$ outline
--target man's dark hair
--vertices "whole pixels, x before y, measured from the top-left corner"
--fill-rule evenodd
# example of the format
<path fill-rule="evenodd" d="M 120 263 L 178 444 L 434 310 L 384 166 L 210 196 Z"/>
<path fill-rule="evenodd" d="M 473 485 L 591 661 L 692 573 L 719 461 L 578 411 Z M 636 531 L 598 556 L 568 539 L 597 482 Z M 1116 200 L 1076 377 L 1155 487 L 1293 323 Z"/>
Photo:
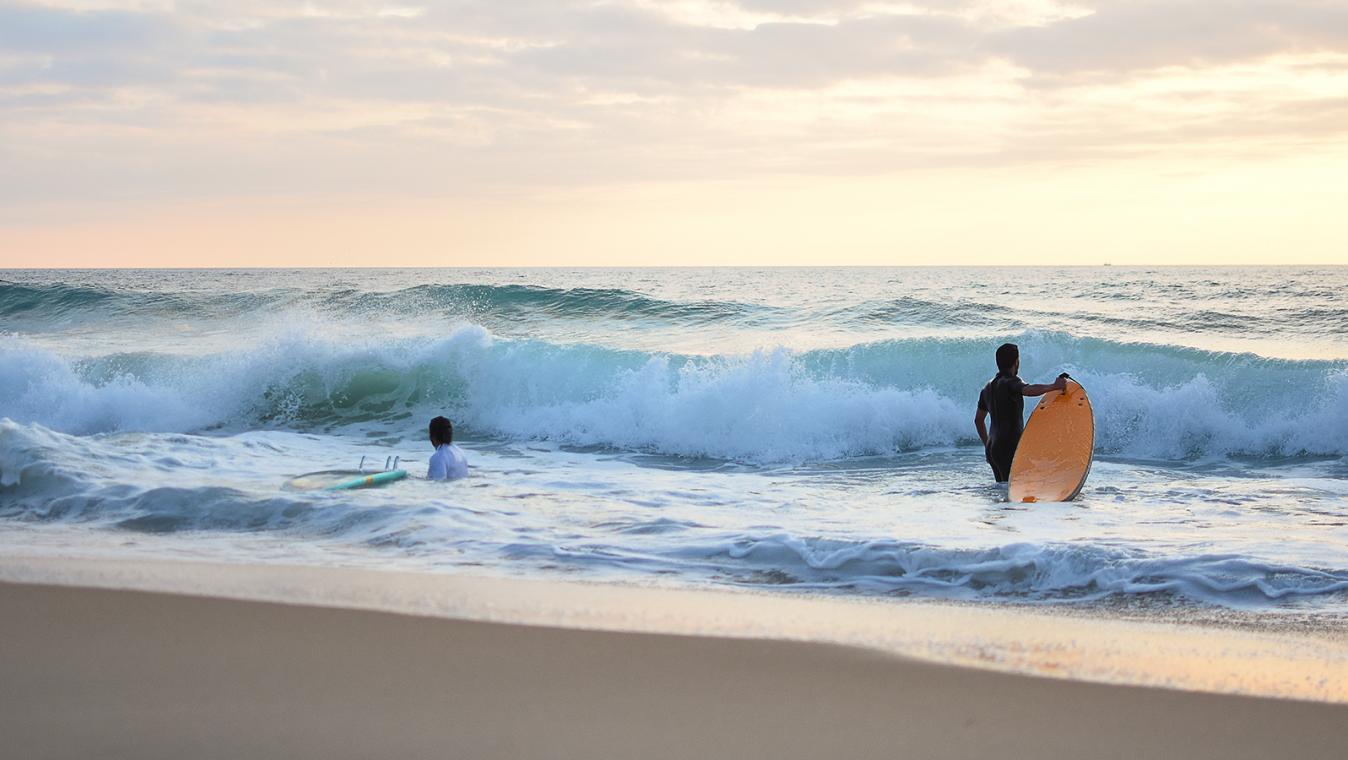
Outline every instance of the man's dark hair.
<path fill-rule="evenodd" d="M 430 421 L 429 426 L 429 435 L 440 444 L 447 444 L 452 443 L 453 432 L 452 423 L 446 417 L 438 416 Z"/>
<path fill-rule="evenodd" d="M 1018 345 L 1011 343 L 1003 343 L 996 351 L 996 362 L 1000 373 L 1005 374 L 1011 374 L 1019 357 Z"/>

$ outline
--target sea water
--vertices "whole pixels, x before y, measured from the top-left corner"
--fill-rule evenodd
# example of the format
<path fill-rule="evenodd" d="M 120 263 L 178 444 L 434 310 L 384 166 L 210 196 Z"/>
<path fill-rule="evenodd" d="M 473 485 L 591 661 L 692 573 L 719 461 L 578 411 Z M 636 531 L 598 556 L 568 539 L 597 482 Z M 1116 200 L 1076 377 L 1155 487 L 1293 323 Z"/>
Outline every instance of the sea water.
<path fill-rule="evenodd" d="M 0 553 L 360 566 L 419 571 L 1079 605 L 1139 601 L 1340 614 L 1348 604 L 1348 268 L 1180 268 L 1027 268 L 211 270 L 201 271 L 0 271 Z M 1004 340 L 1019 343 L 1026 382 L 1047 382 L 1067 370 L 1088 389 L 1096 413 L 1095 465 L 1078 501 L 1063 504 L 1013 505 L 993 482 L 972 424 L 979 389 L 995 372 L 993 352 Z M 412 478 L 378 490 L 319 494 L 282 489 L 291 475 L 400 459 L 415 477 L 425 475 L 428 419 L 448 415 L 473 467 L 469 479 L 446 484 Z"/>

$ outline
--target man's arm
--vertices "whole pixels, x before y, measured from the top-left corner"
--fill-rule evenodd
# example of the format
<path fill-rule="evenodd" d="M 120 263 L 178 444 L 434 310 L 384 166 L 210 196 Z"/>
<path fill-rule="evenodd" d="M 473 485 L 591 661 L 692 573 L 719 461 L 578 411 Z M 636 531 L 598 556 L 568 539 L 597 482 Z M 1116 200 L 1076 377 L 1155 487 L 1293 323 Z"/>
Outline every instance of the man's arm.
<path fill-rule="evenodd" d="M 1027 384 L 1022 387 L 1022 395 L 1028 397 L 1036 397 L 1041 396 L 1050 391 L 1066 391 L 1066 374 L 1059 376 L 1055 382 L 1051 384 Z"/>
<path fill-rule="evenodd" d="M 985 418 L 988 412 L 980 406 L 975 413 L 974 424 L 985 449 L 988 444 L 988 435 L 985 423 Z"/>

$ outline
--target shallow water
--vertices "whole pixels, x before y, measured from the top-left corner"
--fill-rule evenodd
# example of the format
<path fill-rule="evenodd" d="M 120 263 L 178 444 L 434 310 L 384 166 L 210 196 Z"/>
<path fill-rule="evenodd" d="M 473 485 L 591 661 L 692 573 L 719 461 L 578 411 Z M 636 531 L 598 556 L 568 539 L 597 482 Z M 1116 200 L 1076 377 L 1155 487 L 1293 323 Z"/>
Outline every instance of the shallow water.
<path fill-rule="evenodd" d="M 1348 269 L 957 269 L 615 270 L 0 271 L 0 547 L 33 552 L 192 556 L 243 562 L 276 561 L 647 581 L 681 585 L 731 584 L 1042 603 L 1151 598 L 1267 610 L 1342 611 L 1348 598 L 1348 455 Z M 992 373 L 992 350 L 1007 338 L 1022 345 L 1022 377 L 1044 383 L 1064 369 L 1085 384 L 1097 412 L 1096 464 L 1080 499 L 1070 504 L 1011 505 L 992 483 L 971 424 L 977 391 Z M 447 485 L 412 480 L 370 492 L 313 495 L 280 490 L 289 475 L 400 456 L 417 475 L 429 453 L 424 422 L 438 412 L 452 417 L 475 470 L 469 480 Z"/>

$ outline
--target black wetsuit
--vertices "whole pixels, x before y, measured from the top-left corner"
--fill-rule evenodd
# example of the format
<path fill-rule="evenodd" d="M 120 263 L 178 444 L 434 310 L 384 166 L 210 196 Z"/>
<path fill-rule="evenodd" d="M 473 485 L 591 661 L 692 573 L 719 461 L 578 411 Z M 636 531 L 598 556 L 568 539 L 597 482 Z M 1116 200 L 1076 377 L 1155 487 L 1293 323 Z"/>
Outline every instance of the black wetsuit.
<path fill-rule="evenodd" d="M 1024 417 L 1024 398 L 1022 392 L 1025 384 L 1018 376 L 999 374 L 990 381 L 979 394 L 978 409 L 990 413 L 990 422 L 988 440 L 985 452 L 987 462 L 991 465 L 997 482 L 1008 482 L 1012 461 L 1023 431 Z"/>

